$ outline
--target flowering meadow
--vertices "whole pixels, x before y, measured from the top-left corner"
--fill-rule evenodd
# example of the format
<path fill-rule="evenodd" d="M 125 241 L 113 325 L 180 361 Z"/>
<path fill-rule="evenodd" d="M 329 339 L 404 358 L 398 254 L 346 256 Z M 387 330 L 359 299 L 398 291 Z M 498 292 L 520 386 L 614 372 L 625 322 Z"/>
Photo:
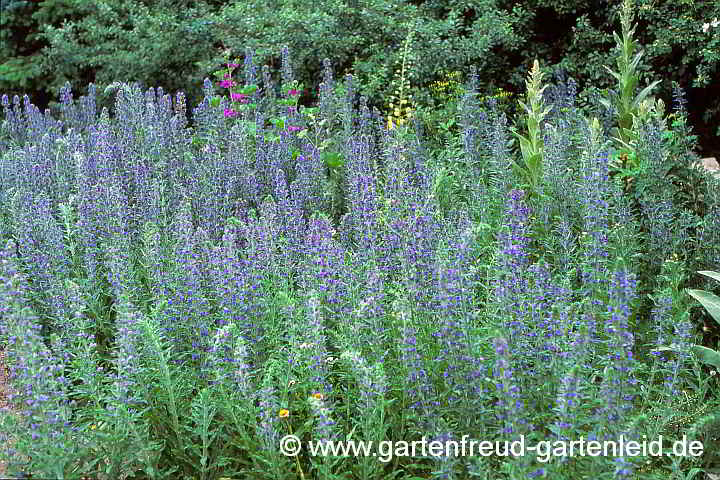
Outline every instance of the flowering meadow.
<path fill-rule="evenodd" d="M 79 100 L 63 88 L 59 120 L 19 98 L 1 97 L 4 113 L 0 141 L 0 346 L 6 353 L 12 391 L 10 407 L 0 412 L 0 458 L 7 462 L 8 474 L 47 478 L 158 479 L 698 479 L 720 468 L 720 380 L 710 352 L 716 324 L 686 288 L 706 294 L 717 286 L 696 271 L 720 271 L 720 200 L 717 180 L 692 168 L 692 144 L 680 89 L 670 116 L 661 101 L 622 102 L 635 85 L 589 109 L 576 105 L 577 85 L 570 79 L 547 84 L 536 61 L 529 75 L 522 116 L 514 125 L 494 100 L 480 102 L 476 75 L 472 75 L 456 111 L 458 132 L 440 147 L 425 135 L 418 120 L 396 126 L 357 98 L 352 75 L 337 80 L 327 59 L 318 104 L 310 109 L 299 105 L 288 49 L 284 50 L 280 90 L 246 53 L 243 64 L 228 62 L 205 86 L 205 99 L 188 113 L 183 94 L 119 83 L 113 86 L 114 112 L 96 111 L 94 85 Z M 663 435 L 667 455 L 514 455 L 464 456 L 449 450 L 440 455 L 342 456 L 282 455 L 279 440 L 290 433 L 302 441 L 442 441 L 467 439 L 503 442 L 654 440 Z M 705 446 L 702 455 L 673 455 L 670 446 L 684 437 Z"/>

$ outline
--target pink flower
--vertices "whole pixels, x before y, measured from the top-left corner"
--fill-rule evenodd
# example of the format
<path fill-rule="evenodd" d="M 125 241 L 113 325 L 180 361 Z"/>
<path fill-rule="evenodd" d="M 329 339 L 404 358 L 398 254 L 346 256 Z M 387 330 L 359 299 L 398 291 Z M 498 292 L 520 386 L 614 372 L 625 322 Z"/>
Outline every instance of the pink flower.
<path fill-rule="evenodd" d="M 297 108 L 293 106 L 289 106 L 288 109 L 288 113 L 291 114 L 296 112 L 297 110 Z"/>
<path fill-rule="evenodd" d="M 229 79 L 231 78 L 231 74 L 229 73 L 225 73 L 224 76 L 225 79 Z"/>
<path fill-rule="evenodd" d="M 234 110 L 230 109 L 225 109 L 224 112 L 225 117 L 230 118 L 237 116 L 238 112 Z"/>
<path fill-rule="evenodd" d="M 294 96 L 298 95 L 300 92 L 298 90 L 292 89 L 288 92 L 290 94 L 288 95 Z"/>
<path fill-rule="evenodd" d="M 248 95 L 244 94 L 235 93 L 231 93 L 231 97 L 232 101 L 238 101 L 242 103 L 247 103 L 249 100 Z"/>
<path fill-rule="evenodd" d="M 303 129 L 303 127 L 297 126 L 288 126 L 287 130 L 290 132 L 295 132 Z"/>
<path fill-rule="evenodd" d="M 229 68 L 233 69 L 238 67 L 240 65 L 233 63 L 228 63 L 228 68 Z"/>
<path fill-rule="evenodd" d="M 221 82 L 219 82 L 219 85 L 223 88 L 230 88 L 233 86 L 237 85 L 236 82 L 229 80 L 225 80 Z"/>

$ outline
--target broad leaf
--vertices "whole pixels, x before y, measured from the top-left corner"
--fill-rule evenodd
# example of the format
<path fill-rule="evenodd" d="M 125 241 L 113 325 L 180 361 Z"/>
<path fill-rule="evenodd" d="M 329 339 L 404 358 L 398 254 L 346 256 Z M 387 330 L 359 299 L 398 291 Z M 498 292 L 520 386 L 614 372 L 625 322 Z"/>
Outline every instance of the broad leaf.
<path fill-rule="evenodd" d="M 720 370 L 720 352 L 711 349 L 703 346 L 697 345 L 693 345 L 691 349 L 699 358 L 699 360 L 706 364 L 711 365 Z"/>
<path fill-rule="evenodd" d="M 710 292 L 699 290 L 687 289 L 687 293 L 700 302 L 716 322 L 720 325 L 720 298 Z"/>
<path fill-rule="evenodd" d="M 712 271 L 698 271 L 697 273 L 714 279 L 720 282 L 720 273 Z"/>

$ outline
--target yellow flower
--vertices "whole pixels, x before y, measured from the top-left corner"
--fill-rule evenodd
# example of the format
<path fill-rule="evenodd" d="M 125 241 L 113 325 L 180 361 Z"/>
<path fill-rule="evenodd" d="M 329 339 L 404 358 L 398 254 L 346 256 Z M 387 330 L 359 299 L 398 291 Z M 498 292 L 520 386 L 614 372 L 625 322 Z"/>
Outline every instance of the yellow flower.
<path fill-rule="evenodd" d="M 324 400 L 324 396 L 322 393 L 318 392 L 317 392 L 310 395 L 314 398 L 320 400 Z"/>
<path fill-rule="evenodd" d="M 280 418 L 285 418 L 289 417 L 289 413 L 290 413 L 288 409 L 280 409 L 278 414 Z"/>

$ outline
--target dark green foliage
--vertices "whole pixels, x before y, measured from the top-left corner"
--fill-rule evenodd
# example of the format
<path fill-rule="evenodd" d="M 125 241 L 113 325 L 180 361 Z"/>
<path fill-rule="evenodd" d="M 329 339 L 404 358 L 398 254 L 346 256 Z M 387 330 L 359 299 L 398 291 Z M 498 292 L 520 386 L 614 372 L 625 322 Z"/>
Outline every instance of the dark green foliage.
<path fill-rule="evenodd" d="M 201 20 L 210 7 L 202 2 L 131 2 L 113 0 L 105 2 L 88 2 L 72 0 L 48 0 L 41 2 L 3 2 L 2 29 L 3 56 L 9 59 L 0 66 L 0 91 L 7 93 L 35 92 L 43 97 L 39 103 L 43 108 L 49 99 L 56 98 L 58 90 L 65 82 L 70 81 L 74 91 L 78 91 L 90 82 L 94 82 L 101 91 L 109 84 L 118 80 L 137 81 L 147 86 L 161 86 L 167 91 L 183 90 L 187 93 L 191 104 L 196 103 L 201 92 L 202 80 L 208 74 L 204 67 L 198 67 L 195 62 L 210 55 L 213 45 L 207 24 Z M 109 98 L 100 99 L 99 106 L 108 106 Z"/>
<path fill-rule="evenodd" d="M 42 27 L 47 26 L 59 26 L 63 20 L 77 20 L 88 12 L 87 8 L 88 2 L 81 2 L 70 0 L 48 0 L 41 2 L 3 0 L 0 4 L 0 58 L 4 59 L 0 65 L 0 91 L 11 93 L 42 91 L 49 92 L 46 88 L 47 79 L 44 72 L 41 51 L 47 44 L 42 37 Z"/>
<path fill-rule="evenodd" d="M 240 55 L 246 46 L 254 49 L 256 63 L 278 62 L 280 57 L 280 41 L 288 45 L 293 57 L 296 78 L 306 85 L 317 86 L 324 58 L 330 58 L 337 78 L 352 72 L 359 80 L 361 94 L 368 97 L 370 105 L 383 109 L 391 91 L 391 83 L 402 54 L 402 45 L 411 29 L 413 34 L 411 85 L 427 87 L 432 81 L 440 79 L 443 71 L 452 69 L 467 70 L 472 63 L 484 66 L 492 64 L 491 47 L 498 45 L 511 45 L 517 38 L 512 28 L 513 16 L 498 11 L 493 0 L 476 0 L 460 2 L 428 2 L 419 6 L 396 0 L 334 0 L 318 4 L 288 1 L 270 4 L 256 1 L 239 3 L 229 6 L 213 18 L 225 45 Z"/>
<path fill-rule="evenodd" d="M 248 46 L 256 51 L 256 65 L 280 66 L 280 45 L 289 45 L 298 79 L 316 91 L 323 58 L 331 58 L 337 78 L 353 72 L 370 104 L 384 111 L 405 37 L 413 30 L 413 71 L 410 79 L 417 106 L 430 103 L 429 84 L 442 78 L 442 71 L 468 71 L 471 65 L 477 66 L 485 95 L 500 87 L 517 94 L 523 91 L 525 74 L 536 57 L 542 64 L 564 68 L 583 88 L 590 84 L 604 90 L 615 83 L 602 66 L 613 64 L 612 32 L 618 30 L 618 6 L 615 2 L 554 0 L 526 0 L 520 3 L 506 0 L 332 0 L 320 3 L 286 0 L 275 2 L 179 2 L 146 0 L 90 2 L 75 0 L 15 1 L 3 0 L 0 34 L 0 79 L 0 93 L 29 93 L 42 110 L 67 80 L 76 92 L 92 81 L 101 89 L 112 81 L 138 81 L 146 86 L 162 86 L 166 91 L 185 90 L 190 105 L 200 101 L 202 80 L 222 62 L 222 49 L 229 46 L 236 56 L 242 56 Z M 720 16 L 720 4 L 711 0 L 636 0 L 635 13 L 639 25 L 636 37 L 646 50 L 640 69 L 642 85 L 661 75 L 690 89 L 690 116 L 695 124 L 700 120 L 708 125 L 698 129 L 704 148 L 714 148 L 707 137 L 717 129 L 720 101 L 712 88 L 720 57 L 720 28 L 702 29 L 702 25 Z M 659 85 L 656 94 L 667 101 L 670 97 L 670 81 Z"/>

